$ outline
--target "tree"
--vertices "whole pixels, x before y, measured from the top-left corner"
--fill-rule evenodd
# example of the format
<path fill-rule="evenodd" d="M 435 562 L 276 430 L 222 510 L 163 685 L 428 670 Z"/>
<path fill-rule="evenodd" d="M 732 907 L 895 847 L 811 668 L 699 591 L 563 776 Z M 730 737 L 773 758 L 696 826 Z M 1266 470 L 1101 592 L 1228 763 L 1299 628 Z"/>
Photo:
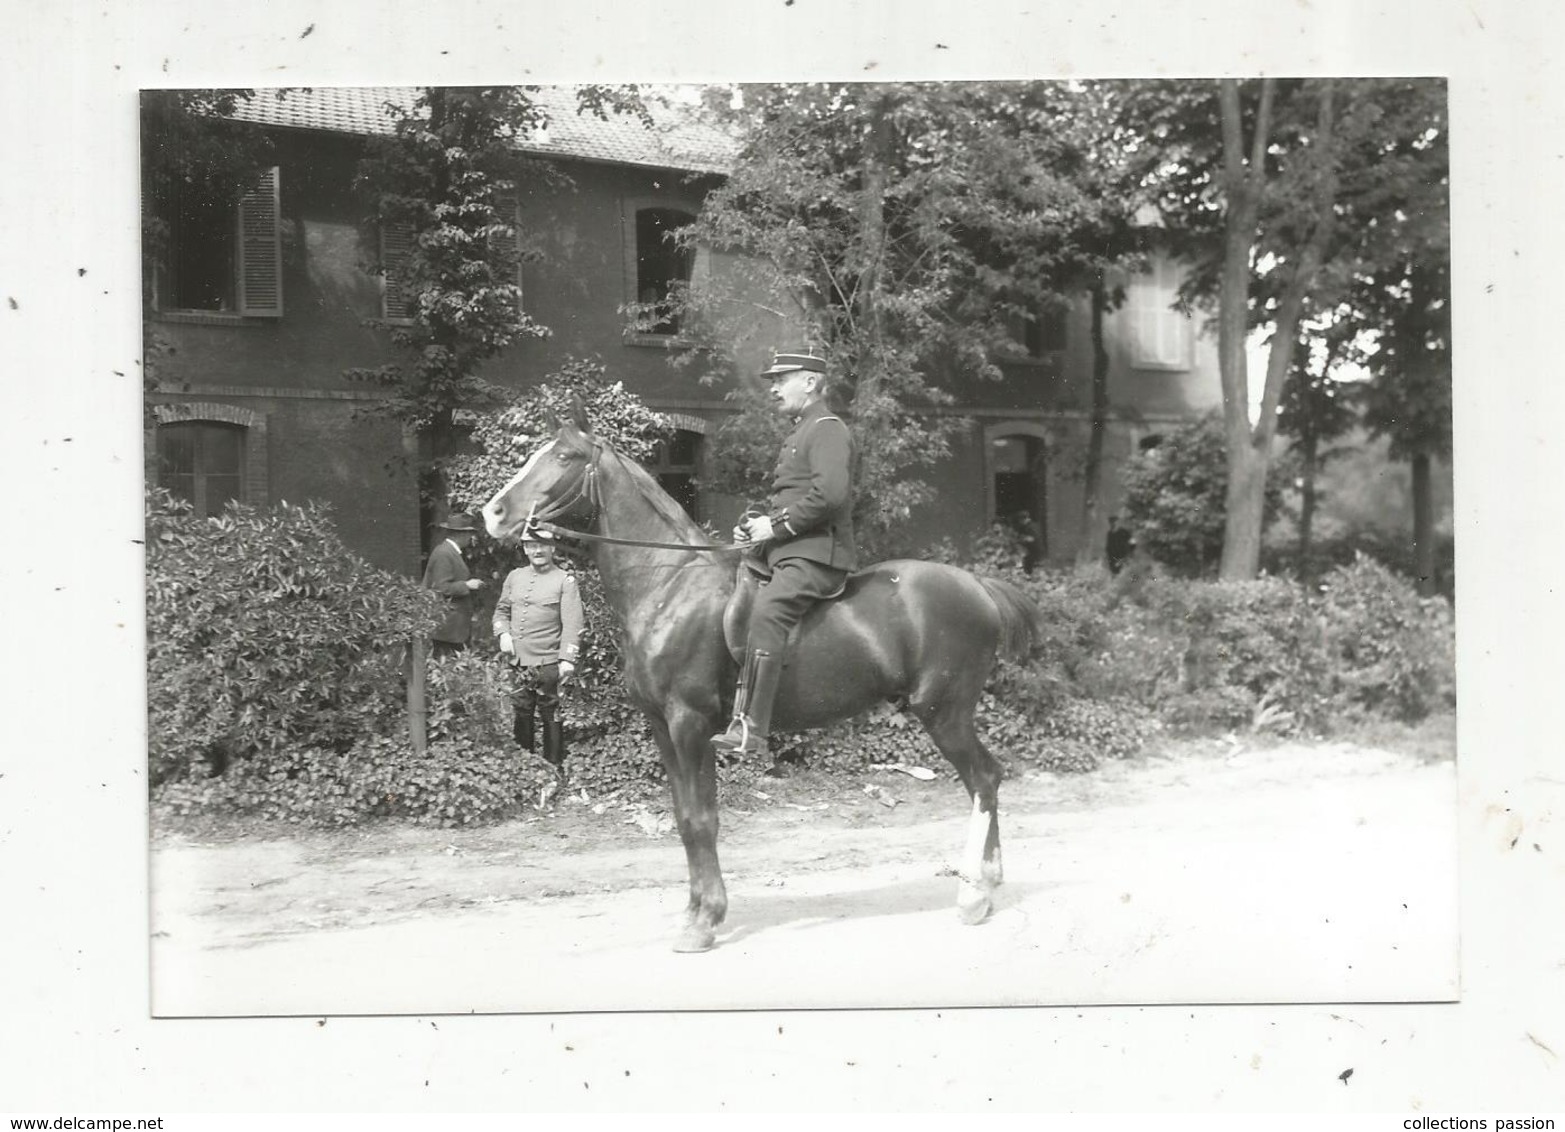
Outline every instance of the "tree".
<path fill-rule="evenodd" d="M 1452 444 L 1449 195 L 1449 145 L 1444 82 L 1429 80 L 1387 82 L 1380 101 L 1388 126 L 1367 144 L 1363 165 L 1374 176 L 1372 197 L 1350 227 L 1359 237 L 1354 249 L 1355 267 L 1340 316 L 1354 327 L 1357 357 L 1373 376 L 1364 391 L 1365 421 L 1373 434 L 1389 438 L 1392 458 L 1409 460 L 1412 476 L 1414 566 L 1421 592 L 1429 595 L 1437 589 L 1431 477 L 1432 461 L 1450 458 Z"/>
<path fill-rule="evenodd" d="M 603 363 L 590 359 L 569 359 L 559 369 L 524 391 L 506 390 L 503 406 L 478 414 L 471 434 L 478 451 L 454 455 L 446 465 L 453 506 L 476 512 L 551 436 L 561 420 L 569 419 L 575 399 L 586 407 L 593 432 L 633 459 L 646 463 L 653 456 L 657 442 L 671 435 L 674 428 L 666 416 L 651 409 L 619 382 L 610 382 Z"/>
<path fill-rule="evenodd" d="M 1081 184 L 1089 156 L 1084 131 L 1074 125 L 1084 94 L 1062 82 L 992 84 L 813 84 L 744 88 L 742 107 L 725 111 L 741 135 L 741 151 L 727 182 L 709 196 L 700 217 L 680 238 L 748 257 L 734 275 L 750 293 L 771 297 L 774 314 L 805 327 L 814 345 L 824 348 L 856 441 L 856 525 L 871 552 L 895 546 L 913 509 L 933 494 L 921 474 L 944 458 L 960 421 L 939 411 L 950 402 L 951 378 L 996 378 L 1021 319 L 1038 317 L 1101 274 L 1102 256 L 1092 241 L 1107 207 Z M 690 336 L 707 349 L 686 355 L 687 365 L 700 359 L 710 380 L 725 376 L 735 322 L 755 312 L 741 290 L 710 283 L 685 296 Z M 735 494 L 761 494 L 766 485 L 749 476 L 770 466 L 776 426 L 743 391 L 739 402 L 749 410 L 718 433 L 720 487 Z"/>
<path fill-rule="evenodd" d="M 1114 269 L 1138 266 L 1143 243 L 1134 219 L 1133 167 L 1128 161 L 1114 129 L 1118 94 L 1117 83 L 1087 84 L 1076 119 L 1090 153 L 1080 172 L 1085 190 L 1100 206 L 1091 229 L 1077 237 L 1082 247 L 1096 253 L 1096 261 L 1084 264 L 1090 311 L 1093 362 L 1090 399 L 1090 429 L 1083 467 L 1083 507 L 1076 560 L 1077 566 L 1089 566 L 1102 560 L 1105 548 L 1097 533 L 1102 500 L 1103 457 L 1110 409 L 1108 392 L 1109 358 L 1105 337 L 1105 317 L 1124 301 L 1124 288 L 1110 282 Z"/>
<path fill-rule="evenodd" d="M 1126 126 L 1145 140 L 1141 165 L 1149 188 L 1194 268 L 1180 292 L 1185 303 L 1215 298 L 1228 475 L 1221 576 L 1244 579 L 1257 573 L 1261 543 L 1262 508 L 1280 398 L 1304 305 L 1331 240 L 1337 184 L 1337 107 L 1335 82 L 1327 80 L 1282 83 L 1268 78 L 1247 84 L 1233 78 L 1212 83 L 1176 81 L 1146 84 L 1127 101 Z M 1251 422 L 1246 350 L 1251 330 L 1265 321 L 1274 327 L 1257 420 Z M 1253 302 L 1253 273 L 1267 262 L 1273 303 Z"/>
<path fill-rule="evenodd" d="M 1345 434 L 1358 422 L 1358 411 L 1350 392 L 1333 374 L 1347 352 L 1353 326 L 1340 319 L 1320 332 L 1306 326 L 1295 344 L 1292 374 L 1283 389 L 1278 416 L 1278 429 L 1293 441 L 1301 478 L 1301 504 L 1298 525 L 1298 571 L 1301 581 L 1312 582 L 1314 574 L 1312 551 L 1314 517 L 1318 500 L 1317 477 L 1322 464 L 1337 451 L 1328 446 Z M 1319 351 L 1311 349 L 1314 342 L 1323 345 Z"/>
<path fill-rule="evenodd" d="M 394 135 L 373 142 L 358 171 L 357 186 L 369 205 L 364 239 L 379 272 L 388 270 L 381 238 L 393 232 L 404 241 L 408 253 L 396 265 L 392 284 L 406 304 L 410 325 L 390 326 L 392 339 L 407 361 L 348 371 L 348 376 L 392 391 L 380 409 L 416 431 L 422 446 L 421 480 L 425 504 L 434 505 L 447 494 L 443 469 L 457 448 L 456 411 L 501 404 L 499 392 L 481 377 L 482 364 L 521 339 L 546 336 L 549 331 L 521 309 L 518 261 L 530 253 L 516 223 L 516 199 L 522 183 L 541 179 L 567 185 L 568 179 L 549 162 L 521 154 L 514 140 L 548 123 L 548 114 L 528 96 L 537 87 L 423 87 L 411 106 L 390 106 L 395 122 Z M 579 111 L 593 113 L 644 112 L 633 88 L 579 87 Z"/>
<path fill-rule="evenodd" d="M 1374 433 L 1389 437 L 1392 457 L 1410 461 L 1412 476 L 1414 566 L 1421 594 L 1433 594 L 1437 589 L 1431 465 L 1434 458 L 1450 459 L 1452 443 L 1449 293 L 1448 264 L 1426 261 L 1407 264 L 1404 278 L 1390 285 L 1383 274 L 1377 298 L 1396 307 L 1387 317 L 1388 332 L 1368 363 L 1375 377 L 1366 390 L 1366 422 Z"/>
<path fill-rule="evenodd" d="M 1407 118 L 1393 111 L 1408 80 L 1225 80 L 1212 83 L 1179 81 L 1136 84 L 1121 121 L 1138 150 L 1144 186 L 1168 221 L 1173 242 L 1193 267 L 1180 293 L 1185 305 L 1215 303 L 1226 435 L 1230 468 L 1222 575 L 1234 578 L 1253 576 L 1258 566 L 1262 507 L 1278 407 L 1305 311 L 1333 308 L 1359 260 L 1362 225 L 1392 215 L 1381 159 L 1387 148 L 1406 142 Z M 1270 328 L 1270 346 L 1256 420 L 1249 419 L 1251 392 L 1245 357 L 1247 338 L 1258 328 Z"/>

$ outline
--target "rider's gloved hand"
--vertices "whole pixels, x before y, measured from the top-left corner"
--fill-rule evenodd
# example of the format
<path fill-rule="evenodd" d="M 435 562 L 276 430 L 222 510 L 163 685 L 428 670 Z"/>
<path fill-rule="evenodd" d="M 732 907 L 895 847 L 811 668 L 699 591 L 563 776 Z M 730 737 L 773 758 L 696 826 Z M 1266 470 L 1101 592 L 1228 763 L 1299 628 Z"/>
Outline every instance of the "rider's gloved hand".
<path fill-rule="evenodd" d="M 749 541 L 759 543 L 772 539 L 774 532 L 772 521 L 769 516 L 763 514 L 750 517 L 745 525 Z"/>

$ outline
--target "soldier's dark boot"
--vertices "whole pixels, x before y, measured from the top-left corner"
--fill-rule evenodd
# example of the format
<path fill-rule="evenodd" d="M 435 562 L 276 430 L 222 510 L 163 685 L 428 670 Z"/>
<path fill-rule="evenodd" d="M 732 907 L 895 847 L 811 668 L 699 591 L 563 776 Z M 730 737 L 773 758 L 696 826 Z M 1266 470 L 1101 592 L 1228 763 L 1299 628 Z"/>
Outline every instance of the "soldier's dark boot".
<path fill-rule="evenodd" d="M 562 723 L 556 720 L 548 720 L 543 723 L 543 758 L 558 769 L 563 767 L 566 755 Z"/>
<path fill-rule="evenodd" d="M 535 750 L 534 718 L 531 712 L 524 713 L 520 708 L 514 710 L 513 737 L 521 748 L 530 752 Z"/>
<path fill-rule="evenodd" d="M 714 737 L 712 742 L 720 757 L 767 756 L 767 743 L 773 706 L 782 668 L 782 658 L 763 650 L 753 650 L 748 655 L 736 689 L 734 715 L 726 731 Z"/>

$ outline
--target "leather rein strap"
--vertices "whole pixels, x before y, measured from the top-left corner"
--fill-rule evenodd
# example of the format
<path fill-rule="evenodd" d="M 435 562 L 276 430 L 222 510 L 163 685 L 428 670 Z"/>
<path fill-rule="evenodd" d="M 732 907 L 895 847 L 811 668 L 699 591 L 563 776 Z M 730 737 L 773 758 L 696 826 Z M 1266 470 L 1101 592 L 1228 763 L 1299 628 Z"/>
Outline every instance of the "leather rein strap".
<path fill-rule="evenodd" d="M 568 538 L 595 543 L 697 552 L 742 552 L 754 546 L 750 541 L 731 544 L 689 544 L 618 538 L 575 530 L 540 517 L 532 520 L 532 526 Z M 571 497 L 549 508 L 548 514 L 564 516 L 584 498 L 589 506 L 589 522 L 600 513 L 599 492 L 597 479 L 598 465 L 603 449 L 603 441 L 594 441 L 592 458 L 585 463 L 582 476 Z"/>
<path fill-rule="evenodd" d="M 620 538 L 594 534 L 560 526 L 551 522 L 535 521 L 534 525 L 559 536 L 582 541 L 614 545 L 632 546 L 693 552 L 740 552 L 752 548 L 755 543 L 705 544 L 669 543 L 656 541 Z"/>

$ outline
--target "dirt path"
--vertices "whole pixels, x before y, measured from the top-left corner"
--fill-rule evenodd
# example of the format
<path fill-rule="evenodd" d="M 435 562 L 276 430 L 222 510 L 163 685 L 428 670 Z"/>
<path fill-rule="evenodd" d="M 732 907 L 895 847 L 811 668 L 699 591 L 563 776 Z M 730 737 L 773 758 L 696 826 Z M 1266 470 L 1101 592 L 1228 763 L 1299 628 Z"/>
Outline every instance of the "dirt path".
<path fill-rule="evenodd" d="M 712 953 L 675 956 L 669 947 L 685 898 L 683 853 L 664 813 L 563 802 L 552 816 L 469 832 L 392 828 L 276 840 L 205 843 L 162 837 L 153 848 L 153 992 L 158 1015 L 430 1013 L 765 1007 L 1273 1001 L 1383 1001 L 1452 998 L 1457 982 L 1456 793 L 1454 765 L 1345 745 L 1192 751 L 1109 764 L 1090 776 L 1029 775 L 1008 781 L 1001 795 L 1006 878 L 994 916 L 976 929 L 958 923 L 951 870 L 965 833 L 965 798 L 949 773 L 928 784 L 889 770 L 866 775 L 855 793 L 822 795 L 820 782 L 766 783 L 726 807 L 721 847 L 730 897 L 730 918 Z"/>

